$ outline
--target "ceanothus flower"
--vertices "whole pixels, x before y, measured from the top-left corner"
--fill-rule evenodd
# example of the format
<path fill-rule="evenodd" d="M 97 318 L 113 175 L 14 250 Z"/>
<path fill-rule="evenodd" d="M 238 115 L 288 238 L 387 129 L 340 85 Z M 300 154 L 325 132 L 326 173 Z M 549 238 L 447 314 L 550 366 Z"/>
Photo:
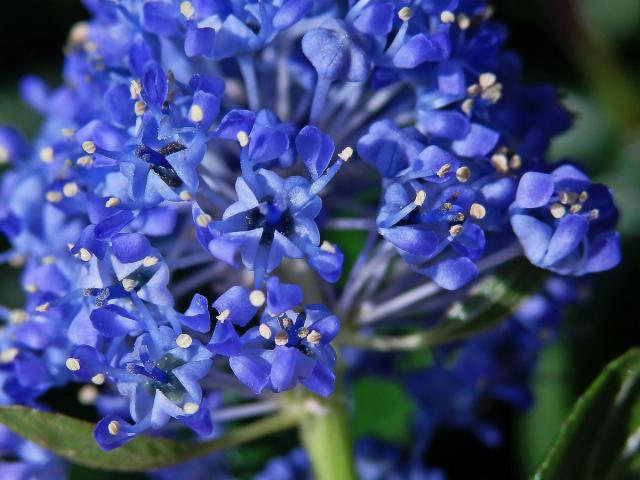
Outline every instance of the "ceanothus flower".
<path fill-rule="evenodd" d="M 574 166 L 566 164 L 554 169 L 551 173 L 525 172 L 519 183 L 515 200 L 510 212 L 513 229 L 524 249 L 526 256 L 533 264 L 561 274 L 579 275 L 606 270 L 615 267 L 620 261 L 619 235 L 613 229 L 618 216 L 610 190 L 604 185 L 592 183 L 586 175 Z"/>

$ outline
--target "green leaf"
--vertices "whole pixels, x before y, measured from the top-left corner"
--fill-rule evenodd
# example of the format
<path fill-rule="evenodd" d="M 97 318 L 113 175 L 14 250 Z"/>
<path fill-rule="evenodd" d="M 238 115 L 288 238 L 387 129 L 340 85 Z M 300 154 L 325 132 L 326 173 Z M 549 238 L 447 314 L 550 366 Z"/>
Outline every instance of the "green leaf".
<path fill-rule="evenodd" d="M 571 413 L 564 422 L 558 437 L 533 477 L 534 480 L 565 480 L 569 479 L 592 480 L 630 480 L 640 478 L 640 349 L 632 349 L 608 365 L 576 403 Z"/>
<path fill-rule="evenodd" d="M 529 296 L 538 291 L 547 275 L 545 271 L 534 267 L 524 259 L 518 259 L 497 270 L 494 274 L 480 281 L 463 300 L 454 303 L 436 326 L 428 330 L 401 336 L 352 336 L 345 338 L 344 343 L 380 351 L 406 350 L 410 351 L 426 347 L 430 347 L 469 337 L 495 327 L 510 316 Z"/>
<path fill-rule="evenodd" d="M 179 442 L 166 439 L 141 436 L 119 448 L 108 452 L 101 450 L 93 438 L 93 424 L 60 414 L 48 413 L 20 406 L 0 407 L 0 422 L 23 437 L 75 463 L 102 470 L 135 472 L 166 467 L 226 448 L 232 447 L 265 435 L 296 425 L 302 412 L 275 415 L 231 430 L 220 438 L 211 441 L 199 443 L 184 441 Z"/>
<path fill-rule="evenodd" d="M 415 406 L 403 387 L 399 383 L 379 378 L 367 377 L 358 380 L 355 384 L 353 390 L 354 412 L 354 436 L 359 437 L 374 436 L 380 439 L 392 442 L 406 442 L 410 439 L 411 423 L 414 414 Z"/>

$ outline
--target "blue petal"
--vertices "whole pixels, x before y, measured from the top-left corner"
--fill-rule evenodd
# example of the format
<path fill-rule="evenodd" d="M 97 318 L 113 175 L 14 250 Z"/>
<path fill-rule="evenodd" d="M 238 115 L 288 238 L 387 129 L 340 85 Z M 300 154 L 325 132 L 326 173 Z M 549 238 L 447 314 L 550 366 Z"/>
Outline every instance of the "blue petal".
<path fill-rule="evenodd" d="M 563 217 L 558 223 L 549 243 L 547 252 L 543 260 L 544 266 L 550 266 L 572 253 L 580 244 L 584 240 L 589 228 L 589 220 L 581 215 L 570 214 Z"/>
<path fill-rule="evenodd" d="M 333 142 L 330 137 L 314 126 L 306 126 L 300 131 L 295 140 L 296 148 L 305 165 L 311 174 L 312 179 L 317 179 L 325 170 L 333 155 L 335 147 Z"/>
<path fill-rule="evenodd" d="M 237 378 L 251 390 L 256 395 L 260 393 L 267 384 L 269 380 L 270 366 L 268 362 L 256 354 L 242 355 L 231 357 L 229 361 L 230 367 Z"/>
<path fill-rule="evenodd" d="M 450 48 L 448 34 L 441 32 L 429 36 L 423 33 L 415 35 L 400 48 L 393 58 L 393 63 L 396 67 L 406 69 L 414 68 L 425 62 L 432 62 L 444 60 L 450 55 Z"/>
<path fill-rule="evenodd" d="M 487 155 L 496 145 L 500 137 L 499 133 L 493 130 L 476 123 L 473 123 L 467 136 L 461 140 L 457 140 L 452 143 L 452 150 L 459 155 L 466 157 L 479 157 Z"/>
<path fill-rule="evenodd" d="M 202 295 L 196 293 L 192 299 L 189 308 L 185 311 L 184 315 L 179 315 L 179 319 L 181 323 L 194 330 L 200 332 L 205 333 L 209 331 L 211 327 L 211 322 L 210 318 L 208 300 Z"/>
<path fill-rule="evenodd" d="M 589 248 L 588 257 L 585 268 L 585 273 L 593 273 L 611 269 L 618 265 L 621 259 L 620 240 L 618 232 L 609 232 L 599 236 L 590 244 Z"/>
<path fill-rule="evenodd" d="M 143 235 L 135 233 L 115 235 L 112 240 L 112 249 L 113 253 L 118 260 L 123 263 L 132 263 L 143 259 L 150 254 L 151 246 L 148 239 Z"/>
<path fill-rule="evenodd" d="M 476 278 L 478 274 L 478 267 L 469 258 L 463 257 L 462 258 L 442 260 L 433 266 L 428 267 L 418 271 L 425 274 L 431 278 L 441 287 L 447 290 L 456 290 L 463 287 L 470 281 Z"/>
<path fill-rule="evenodd" d="M 273 17 L 273 27 L 279 31 L 284 30 L 295 24 L 309 12 L 313 6 L 313 0 L 286 0 Z"/>
<path fill-rule="evenodd" d="M 90 315 L 91 321 L 94 327 L 104 336 L 113 338 L 126 335 L 140 327 L 138 323 L 131 313 L 123 308 L 116 305 L 109 305 L 107 306 L 93 310 Z"/>
<path fill-rule="evenodd" d="M 215 300 L 213 306 L 220 314 L 228 309 L 229 313 L 228 321 L 240 326 L 245 326 L 253 317 L 259 309 L 251 304 L 249 299 L 250 295 L 250 291 L 242 286 L 233 286 Z"/>
<path fill-rule="evenodd" d="M 544 206 L 548 204 L 554 192 L 554 184 L 552 175 L 536 172 L 527 172 L 521 178 L 517 188 L 515 203 L 518 207 L 527 208 L 536 208 Z"/>
<path fill-rule="evenodd" d="M 402 251 L 415 255 L 426 256 L 432 255 L 437 249 L 439 242 L 438 238 L 435 232 L 414 226 L 400 226 L 391 228 L 378 230 L 384 237 Z"/>
<path fill-rule="evenodd" d="M 535 265 L 542 266 L 544 257 L 546 253 L 553 232 L 550 226 L 531 216 L 523 214 L 516 214 L 511 217 L 511 224 L 514 231 L 524 249 L 526 257 Z"/>
<path fill-rule="evenodd" d="M 143 26 L 148 31 L 163 36 L 175 36 L 179 34 L 179 29 L 177 19 L 178 10 L 176 6 L 170 3 L 159 1 L 150 1 L 143 4 Z"/>
<path fill-rule="evenodd" d="M 281 314 L 288 310 L 292 309 L 300 304 L 303 299 L 302 289 L 296 285 L 292 284 L 284 284 L 276 277 L 270 277 L 267 281 L 267 309 L 269 313 L 276 316 Z"/>

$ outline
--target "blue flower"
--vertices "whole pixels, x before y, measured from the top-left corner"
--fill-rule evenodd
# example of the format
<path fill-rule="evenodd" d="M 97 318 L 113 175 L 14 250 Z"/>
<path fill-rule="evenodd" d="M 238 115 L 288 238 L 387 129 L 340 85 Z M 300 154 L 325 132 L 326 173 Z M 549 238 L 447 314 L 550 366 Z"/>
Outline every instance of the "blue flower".
<path fill-rule="evenodd" d="M 516 197 L 510 212 L 513 229 L 524 249 L 526 256 L 533 264 L 561 274 L 581 275 L 613 268 L 620 262 L 619 235 L 612 229 L 617 221 L 618 213 L 608 188 L 600 184 L 592 184 L 588 177 L 574 166 L 567 164 L 556 168 L 550 173 L 528 172 L 523 175 L 518 186 Z"/>

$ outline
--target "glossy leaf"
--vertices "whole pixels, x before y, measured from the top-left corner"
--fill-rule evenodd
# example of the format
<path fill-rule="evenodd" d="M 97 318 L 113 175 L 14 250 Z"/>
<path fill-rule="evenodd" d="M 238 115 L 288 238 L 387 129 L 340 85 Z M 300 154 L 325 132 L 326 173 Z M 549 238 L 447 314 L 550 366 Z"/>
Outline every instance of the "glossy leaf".
<path fill-rule="evenodd" d="M 232 430 L 218 439 L 200 443 L 185 441 L 178 442 L 166 439 L 141 436 L 119 448 L 107 452 L 99 448 L 93 437 L 93 424 L 63 415 L 44 412 L 20 406 L 0 407 L 0 422 L 23 437 L 75 463 L 98 469 L 114 471 L 141 471 L 166 467 L 226 448 L 232 447 L 254 439 L 295 425 L 299 419 L 297 414 L 275 415 Z"/>
<path fill-rule="evenodd" d="M 563 480 L 570 479 L 593 480 L 630 480 L 640 478 L 640 349 L 633 349 L 609 364 L 576 403 L 571 413 L 565 420 L 557 439 L 534 475 L 532 480 Z"/>

